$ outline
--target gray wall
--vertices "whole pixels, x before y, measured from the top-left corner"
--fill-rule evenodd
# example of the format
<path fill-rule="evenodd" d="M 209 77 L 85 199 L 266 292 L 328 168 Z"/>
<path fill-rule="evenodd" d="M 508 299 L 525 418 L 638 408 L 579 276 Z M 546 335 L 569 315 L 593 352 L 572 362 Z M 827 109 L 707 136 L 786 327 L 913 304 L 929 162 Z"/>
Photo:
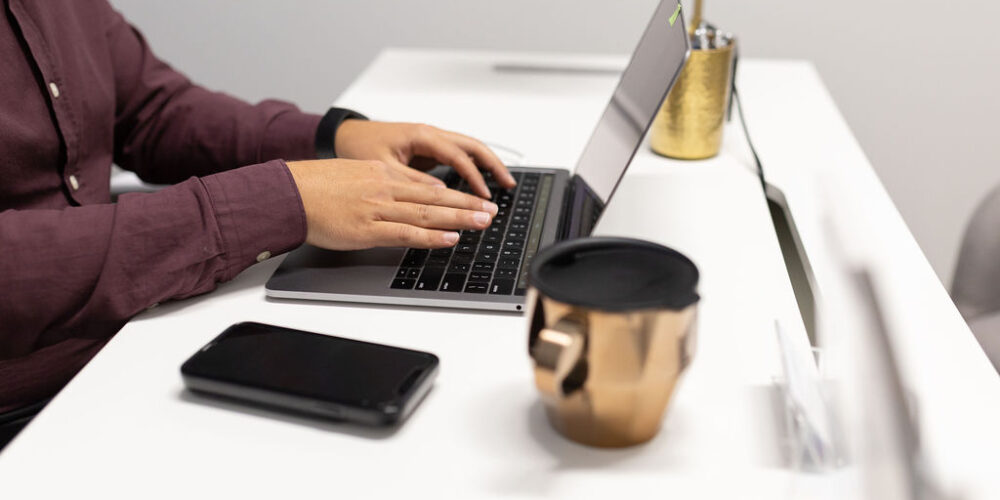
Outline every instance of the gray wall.
<path fill-rule="evenodd" d="M 804 58 L 815 62 L 842 111 L 939 276 L 949 284 L 962 230 L 977 201 L 1000 179 L 1000 142 L 988 122 L 1000 109 L 994 89 L 1000 87 L 1000 42 L 992 24 L 1000 15 L 1000 3 L 983 0 L 877 0 L 872 2 L 815 0 L 707 0 L 707 18 L 740 36 L 746 56 Z M 201 83 L 251 100 L 279 96 L 314 111 L 323 110 L 383 46 L 403 46 L 611 52 L 629 52 L 656 0 L 212 0 L 112 0 L 143 31 L 159 54 Z"/>

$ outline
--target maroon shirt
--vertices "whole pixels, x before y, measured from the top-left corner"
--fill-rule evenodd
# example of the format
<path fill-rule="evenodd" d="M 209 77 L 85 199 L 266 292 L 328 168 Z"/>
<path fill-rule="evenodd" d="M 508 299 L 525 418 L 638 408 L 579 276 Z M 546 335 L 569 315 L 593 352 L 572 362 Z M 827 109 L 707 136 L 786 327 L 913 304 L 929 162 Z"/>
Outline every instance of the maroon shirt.
<path fill-rule="evenodd" d="M 140 34 L 104 0 L 5 0 L 0 21 L 0 412 L 53 395 L 134 315 L 159 302 L 204 293 L 253 264 L 262 252 L 282 253 L 302 244 L 306 231 L 304 211 L 289 170 L 281 159 L 315 158 L 314 138 L 320 116 L 302 113 L 290 104 L 270 100 L 254 105 L 198 87 L 155 57 Z M 153 194 L 126 194 L 111 204 L 109 180 L 112 161 L 151 182 L 176 184 Z"/>

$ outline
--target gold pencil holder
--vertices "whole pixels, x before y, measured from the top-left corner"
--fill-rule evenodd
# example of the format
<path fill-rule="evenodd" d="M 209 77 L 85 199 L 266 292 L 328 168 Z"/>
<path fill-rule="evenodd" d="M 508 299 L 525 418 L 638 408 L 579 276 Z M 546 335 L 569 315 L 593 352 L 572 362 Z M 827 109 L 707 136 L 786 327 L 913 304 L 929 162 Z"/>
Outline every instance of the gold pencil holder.
<path fill-rule="evenodd" d="M 667 157 L 689 160 L 706 159 L 717 155 L 720 150 L 724 125 L 731 97 L 736 41 L 729 36 L 723 43 L 720 33 L 720 48 L 705 48 L 692 50 L 689 59 L 657 115 L 652 126 L 651 147 L 654 152 Z"/>

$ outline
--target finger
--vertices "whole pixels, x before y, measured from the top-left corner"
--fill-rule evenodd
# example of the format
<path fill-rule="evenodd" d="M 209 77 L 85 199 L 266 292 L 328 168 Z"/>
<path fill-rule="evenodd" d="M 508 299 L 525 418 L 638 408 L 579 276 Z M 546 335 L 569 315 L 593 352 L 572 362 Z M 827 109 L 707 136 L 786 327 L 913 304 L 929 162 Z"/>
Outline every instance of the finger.
<path fill-rule="evenodd" d="M 478 230 L 485 229 L 492 221 L 491 214 L 483 211 L 469 210 L 406 202 L 394 202 L 380 208 L 378 215 L 382 221 L 397 222 L 430 229 L 465 229 Z"/>
<path fill-rule="evenodd" d="M 419 171 L 397 161 L 392 160 L 385 162 L 393 169 L 404 176 L 406 179 L 425 184 L 444 187 L 445 183 L 436 177 Z"/>
<path fill-rule="evenodd" d="M 469 184 L 475 193 L 485 198 L 491 198 L 491 194 L 482 176 L 471 157 L 455 143 L 442 134 L 432 133 L 420 141 L 415 147 L 417 155 L 430 156 L 455 169 Z"/>
<path fill-rule="evenodd" d="M 406 224 L 395 222 L 379 221 L 373 227 L 372 234 L 375 246 L 398 247 L 435 248 L 444 248 L 454 246 L 458 241 L 460 235 L 456 232 L 421 228 Z"/>
<path fill-rule="evenodd" d="M 479 164 L 485 169 L 493 173 L 495 179 L 505 188 L 510 189 L 516 185 L 516 181 L 500 158 L 487 146 L 477 139 L 453 132 L 446 131 L 445 133 L 457 144 L 469 154 L 473 156 Z"/>
<path fill-rule="evenodd" d="M 497 205 L 487 200 L 451 189 L 437 187 L 414 183 L 394 183 L 391 187 L 394 199 L 398 201 L 478 211 L 485 211 L 492 215 L 496 214 L 498 210 Z"/>

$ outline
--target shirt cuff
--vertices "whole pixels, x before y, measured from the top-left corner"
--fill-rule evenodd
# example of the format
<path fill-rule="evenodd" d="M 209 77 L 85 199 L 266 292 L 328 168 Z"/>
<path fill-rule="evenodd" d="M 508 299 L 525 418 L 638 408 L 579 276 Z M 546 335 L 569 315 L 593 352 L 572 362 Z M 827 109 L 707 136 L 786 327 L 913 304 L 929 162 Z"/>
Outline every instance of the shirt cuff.
<path fill-rule="evenodd" d="M 280 158 L 291 161 L 296 160 L 316 159 L 315 139 L 317 130 L 322 116 L 302 112 L 295 109 L 290 109 L 274 116 L 266 127 L 257 161 L 264 162 Z"/>
<path fill-rule="evenodd" d="M 221 280 L 230 280 L 249 266 L 298 247 L 305 241 L 307 229 L 305 213 L 299 193 L 291 173 L 283 160 L 275 160 L 264 163 L 248 166 L 201 178 L 210 197 L 223 241 L 226 263 Z"/>

